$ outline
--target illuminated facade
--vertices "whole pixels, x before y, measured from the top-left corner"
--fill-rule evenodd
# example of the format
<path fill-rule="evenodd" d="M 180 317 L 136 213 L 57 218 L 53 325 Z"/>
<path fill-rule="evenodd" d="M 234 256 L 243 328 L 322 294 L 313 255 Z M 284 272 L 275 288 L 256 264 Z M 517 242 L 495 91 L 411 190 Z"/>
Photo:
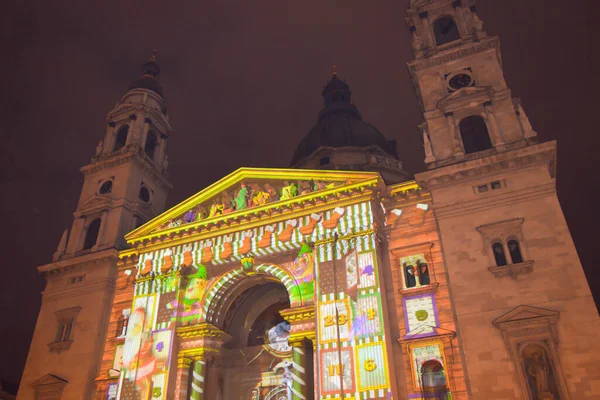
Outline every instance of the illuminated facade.
<path fill-rule="evenodd" d="M 395 145 L 364 121 L 352 102 L 349 86 L 334 76 L 323 91 L 324 105 L 316 124 L 296 149 L 290 169 L 241 168 L 144 224 L 140 223 L 160 213 L 169 187 L 165 177 L 168 124 L 154 59 L 145 64 L 145 74 L 107 117 L 108 131 L 93 163 L 84 169 L 86 184 L 70 237 L 62 240 L 53 263 L 40 268 L 48 277 L 48 285 L 18 398 L 123 400 L 206 399 L 298 400 L 303 399 L 592 399 L 600 397 L 600 349 L 592 340 L 600 334 L 600 320 L 555 193 L 555 142 L 539 144 L 520 103 L 511 97 L 503 77 L 498 38 L 487 36 L 471 1 L 413 0 L 407 15 L 415 57 L 408 65 L 426 121 L 421 126 L 428 169 L 411 180 L 397 157 Z M 98 232 L 92 224 L 100 214 Z"/>

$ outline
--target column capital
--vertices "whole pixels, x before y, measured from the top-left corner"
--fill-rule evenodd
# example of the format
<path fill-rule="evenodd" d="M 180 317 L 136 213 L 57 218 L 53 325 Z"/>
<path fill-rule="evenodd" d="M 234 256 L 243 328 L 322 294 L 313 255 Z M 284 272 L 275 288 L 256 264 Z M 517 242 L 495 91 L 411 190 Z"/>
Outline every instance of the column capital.
<path fill-rule="evenodd" d="M 227 341 L 232 338 L 230 335 L 211 324 L 207 323 L 200 323 L 200 324 L 188 326 L 185 326 L 177 328 L 177 336 L 183 339 L 206 338 L 210 338 L 215 339 L 219 341 Z"/>
<path fill-rule="evenodd" d="M 189 357 L 185 356 L 179 355 L 177 359 L 177 368 L 180 369 L 185 368 L 189 368 L 193 361 L 193 359 Z"/>
<path fill-rule="evenodd" d="M 308 340 L 312 341 L 313 345 L 315 344 L 316 334 L 314 330 L 307 330 L 309 331 L 292 332 L 288 338 L 288 342 L 291 347 L 302 347 L 306 346 L 306 341 Z"/>
<path fill-rule="evenodd" d="M 313 321 L 315 318 L 315 305 L 308 305 L 306 306 L 296 307 L 288 309 L 282 310 L 280 313 L 284 319 L 292 324 L 303 323 L 301 322 Z"/>

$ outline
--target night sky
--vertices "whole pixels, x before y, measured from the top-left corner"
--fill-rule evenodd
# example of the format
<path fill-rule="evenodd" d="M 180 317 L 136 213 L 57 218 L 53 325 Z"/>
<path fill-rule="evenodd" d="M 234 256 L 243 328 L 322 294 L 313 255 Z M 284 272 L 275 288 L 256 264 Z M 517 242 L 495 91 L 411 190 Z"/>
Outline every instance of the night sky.
<path fill-rule="evenodd" d="M 0 281 L 0 336 L 3 349 L 0 355 L 0 380 L 15 383 L 20 379 L 39 308 L 44 281 L 35 268 L 50 261 L 64 229 L 70 227 L 82 184 L 79 168 L 89 162 L 105 132 L 104 116 L 141 74 L 141 65 L 157 48 L 162 83 L 174 132 L 168 148 L 170 179 L 174 186 L 167 205 L 174 205 L 239 167 L 287 167 L 296 145 L 312 126 L 322 105 L 321 91 L 336 63 L 339 76 L 349 82 L 357 109 L 389 139 L 397 139 L 399 156 L 412 173 L 424 170 L 421 139 L 417 125 L 423 121 L 405 63 L 411 59 L 410 37 L 403 18 L 409 0 L 245 0 L 145 1 L 9 0 L 0 16 L 2 83 L 0 164 L 2 188 L 2 277 Z M 478 12 L 488 33 L 501 35 L 505 75 L 513 96 L 522 98 L 523 105 L 541 141 L 558 140 L 558 195 L 595 297 L 600 301 L 600 260 L 597 249 L 597 205 L 599 180 L 597 175 L 598 147 L 598 41 L 597 2 L 592 0 L 496 0 L 478 2 Z"/>

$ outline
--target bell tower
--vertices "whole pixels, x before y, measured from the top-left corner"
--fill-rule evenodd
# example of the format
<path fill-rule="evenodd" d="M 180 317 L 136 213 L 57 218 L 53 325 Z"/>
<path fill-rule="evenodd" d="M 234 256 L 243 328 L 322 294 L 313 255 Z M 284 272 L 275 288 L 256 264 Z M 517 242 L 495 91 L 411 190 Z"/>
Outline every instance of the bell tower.
<path fill-rule="evenodd" d="M 600 387 L 600 371 L 592 370 L 580 377 L 577 372 L 597 364 L 600 357 L 600 348 L 595 340 L 600 334 L 600 319 L 556 193 L 556 141 L 539 142 L 518 99 L 513 98 L 504 77 L 499 37 L 486 34 L 473 0 L 412 0 L 406 18 L 412 37 L 414 59 L 407 63 L 424 117 L 421 127 L 428 170 L 414 175 L 419 186 L 430 193 L 442 245 L 452 307 L 456 320 L 469 395 L 472 399 L 598 399 L 600 391 L 587 388 Z"/>
<path fill-rule="evenodd" d="M 131 84 L 127 92 L 106 116 L 106 132 L 96 148 L 91 163 L 81 168 L 84 177 L 82 190 L 70 230 L 65 230 L 51 263 L 37 268 L 47 280 L 42 303 L 17 399 L 56 398 L 91 399 L 107 332 L 111 334 L 108 328 L 108 318 L 111 308 L 117 271 L 118 251 L 126 247 L 124 235 L 164 211 L 167 194 L 171 188 L 167 178 L 167 141 L 171 133 L 171 129 L 161 86 L 158 80 L 160 69 L 154 54 L 143 66 L 143 75 Z"/>
<path fill-rule="evenodd" d="M 445 165 L 525 146 L 536 142 L 536 136 L 518 99 L 512 97 L 503 75 L 499 37 L 487 35 L 477 14 L 474 0 L 440 0 L 434 1 L 412 0 L 406 19 L 412 36 L 413 60 L 407 63 L 425 120 L 420 126 L 423 137 L 426 156 L 425 161 L 429 168 Z"/>

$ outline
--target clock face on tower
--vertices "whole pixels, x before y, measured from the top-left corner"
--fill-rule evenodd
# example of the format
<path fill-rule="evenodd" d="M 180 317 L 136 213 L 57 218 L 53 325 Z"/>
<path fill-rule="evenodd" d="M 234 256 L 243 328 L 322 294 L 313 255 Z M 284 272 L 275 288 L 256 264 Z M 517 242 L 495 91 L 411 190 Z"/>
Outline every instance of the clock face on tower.
<path fill-rule="evenodd" d="M 448 81 L 448 86 L 453 90 L 457 90 L 464 87 L 468 87 L 473 85 L 473 80 L 471 76 L 469 74 L 465 73 L 460 73 L 453 75 Z"/>

